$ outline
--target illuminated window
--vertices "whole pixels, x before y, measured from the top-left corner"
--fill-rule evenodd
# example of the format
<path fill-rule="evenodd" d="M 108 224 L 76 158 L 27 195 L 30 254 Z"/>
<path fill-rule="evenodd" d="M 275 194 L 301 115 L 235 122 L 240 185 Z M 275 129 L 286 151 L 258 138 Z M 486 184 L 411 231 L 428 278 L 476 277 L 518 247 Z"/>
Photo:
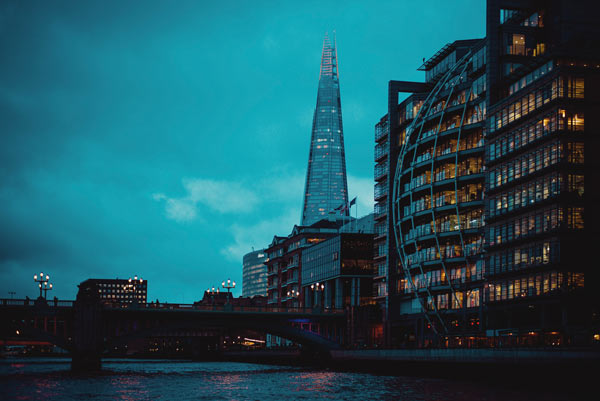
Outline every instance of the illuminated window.
<path fill-rule="evenodd" d="M 575 207 L 573 208 L 568 208 L 567 216 L 567 220 L 568 228 L 575 229 L 584 229 L 584 207 Z"/>

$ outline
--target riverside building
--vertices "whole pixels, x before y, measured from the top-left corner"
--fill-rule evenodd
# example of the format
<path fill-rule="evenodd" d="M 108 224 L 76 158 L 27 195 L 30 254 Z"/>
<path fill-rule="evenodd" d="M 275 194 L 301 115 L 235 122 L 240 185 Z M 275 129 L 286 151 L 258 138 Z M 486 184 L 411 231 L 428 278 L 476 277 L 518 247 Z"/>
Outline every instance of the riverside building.
<path fill-rule="evenodd" d="M 600 124 L 600 29 L 581 1 L 525 1 L 487 0 L 486 39 L 450 42 L 420 67 L 426 72 L 425 83 L 390 81 L 388 114 L 376 126 L 376 249 L 377 283 L 385 288 L 386 344 L 398 346 L 545 346 L 584 345 L 600 340 L 599 307 L 600 281 L 595 264 L 594 245 L 599 242 L 599 213 L 593 209 L 600 199 L 597 185 L 600 165 L 588 156 L 598 154 L 598 139 L 591 135 Z M 423 103 L 405 127 L 400 112 L 417 99 Z M 378 156 L 378 146 L 386 141 L 387 156 Z M 411 93 L 404 102 L 398 103 L 399 92 Z"/>
<path fill-rule="evenodd" d="M 489 0 L 487 10 L 488 61 L 490 66 L 485 162 L 486 166 L 486 297 L 488 334 L 506 345 L 587 345 L 598 333 L 598 276 L 596 247 L 599 239 L 599 189 L 598 140 L 595 134 L 600 124 L 600 30 L 596 17 L 589 13 L 587 1 L 516 2 Z"/>
<path fill-rule="evenodd" d="M 267 257 L 265 250 L 257 250 L 244 255 L 243 260 L 243 264 L 242 297 L 265 296 L 267 295 L 267 267 L 265 264 Z"/>

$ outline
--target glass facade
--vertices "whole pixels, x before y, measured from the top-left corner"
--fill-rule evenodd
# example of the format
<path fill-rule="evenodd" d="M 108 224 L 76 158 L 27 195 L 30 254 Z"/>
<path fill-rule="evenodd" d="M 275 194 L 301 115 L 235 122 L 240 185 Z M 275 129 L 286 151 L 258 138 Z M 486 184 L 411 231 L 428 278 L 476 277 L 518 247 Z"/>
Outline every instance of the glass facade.
<path fill-rule="evenodd" d="M 600 26 L 585 15 L 584 8 L 561 0 L 550 4 L 525 0 L 518 5 L 508 0 L 487 0 L 486 39 L 475 41 L 457 41 L 444 47 L 419 68 L 425 71 L 427 87 L 421 90 L 418 83 L 399 81 L 404 92 L 427 96 L 408 128 L 396 123 L 396 116 L 388 117 L 389 129 L 382 120 L 376 127 L 376 143 L 389 143 L 387 159 L 376 146 L 375 193 L 378 201 L 375 217 L 391 213 L 392 242 L 385 237 L 385 224 L 376 225 L 376 249 L 389 260 L 376 267 L 379 274 L 387 274 L 387 343 L 393 346 L 442 347 L 569 346 L 597 344 L 600 310 L 600 277 L 595 266 L 595 248 L 600 239 L 599 186 L 589 184 L 600 181 L 600 169 L 594 157 L 600 150 L 594 134 L 600 115 L 600 48 L 580 39 L 600 36 Z M 576 22 L 568 26 L 555 23 L 559 18 Z M 391 182 L 377 179 L 387 175 L 393 177 Z M 390 262 L 397 250 L 398 263 Z M 389 187 L 390 197 L 382 196 Z M 395 145 L 401 149 L 394 155 Z"/>
<path fill-rule="evenodd" d="M 242 294 L 243 297 L 263 296 L 267 297 L 267 267 L 265 263 L 267 256 L 264 250 L 258 250 L 244 255 L 243 260 L 243 271 Z"/>
<path fill-rule="evenodd" d="M 372 279 L 374 271 L 372 258 L 373 234 L 343 233 L 315 245 L 302 251 L 302 290 L 306 306 L 312 306 L 321 305 L 327 308 L 341 308 L 370 304 L 372 299 Z"/>
<path fill-rule="evenodd" d="M 332 43 L 326 34 L 323 45 L 316 109 L 314 113 L 309 157 L 304 196 L 303 211 L 301 225 L 306 226 L 327 217 L 329 213 L 348 203 L 347 184 L 344 145 L 337 58 L 335 39 Z M 343 212 L 347 215 L 347 211 Z"/>

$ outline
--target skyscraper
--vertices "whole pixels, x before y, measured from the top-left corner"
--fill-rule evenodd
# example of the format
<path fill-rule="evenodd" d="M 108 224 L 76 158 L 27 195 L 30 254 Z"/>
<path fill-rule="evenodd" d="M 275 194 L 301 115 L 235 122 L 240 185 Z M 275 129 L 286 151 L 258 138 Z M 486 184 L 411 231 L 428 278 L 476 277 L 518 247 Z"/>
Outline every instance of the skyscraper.
<path fill-rule="evenodd" d="M 311 141 L 304 196 L 303 211 L 301 225 L 306 226 L 326 217 L 331 212 L 348 203 L 347 184 L 342 119 L 335 37 L 332 44 L 327 34 L 324 38 L 316 107 L 313 119 Z M 341 213 L 347 214 L 347 210 Z"/>

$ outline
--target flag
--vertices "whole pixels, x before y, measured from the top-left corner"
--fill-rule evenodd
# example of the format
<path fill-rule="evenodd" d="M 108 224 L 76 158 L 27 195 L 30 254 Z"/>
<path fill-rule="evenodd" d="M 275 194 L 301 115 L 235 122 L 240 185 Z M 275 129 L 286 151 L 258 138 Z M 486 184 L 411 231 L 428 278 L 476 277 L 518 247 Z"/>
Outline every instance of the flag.
<path fill-rule="evenodd" d="M 357 197 L 356 197 L 350 201 L 348 208 L 349 208 L 357 203 L 356 202 Z"/>

